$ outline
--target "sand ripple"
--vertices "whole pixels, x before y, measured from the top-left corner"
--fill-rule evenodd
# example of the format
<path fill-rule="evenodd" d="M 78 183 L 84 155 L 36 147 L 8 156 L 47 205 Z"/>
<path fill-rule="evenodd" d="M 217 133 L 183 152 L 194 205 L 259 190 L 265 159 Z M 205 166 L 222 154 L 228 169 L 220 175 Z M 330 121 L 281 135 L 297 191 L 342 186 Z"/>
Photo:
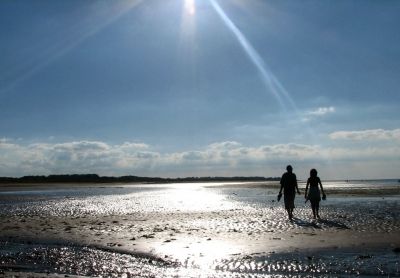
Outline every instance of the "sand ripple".
<path fill-rule="evenodd" d="M 135 255 L 113 252 L 88 247 L 28 246 L 6 245 L 0 244 L 2 250 L 0 257 L 2 261 L 0 267 L 0 276 L 10 269 L 14 271 L 27 271 L 43 273 L 55 273 L 102 277 L 229 277 L 307 277 L 358 276 L 377 276 L 396 277 L 400 274 L 399 269 L 399 256 L 376 253 L 362 254 L 349 251 L 338 254 L 326 253 L 310 256 L 303 253 L 253 255 L 237 256 L 213 262 L 204 269 L 193 261 L 188 260 L 183 263 L 174 263 L 144 255 Z"/>

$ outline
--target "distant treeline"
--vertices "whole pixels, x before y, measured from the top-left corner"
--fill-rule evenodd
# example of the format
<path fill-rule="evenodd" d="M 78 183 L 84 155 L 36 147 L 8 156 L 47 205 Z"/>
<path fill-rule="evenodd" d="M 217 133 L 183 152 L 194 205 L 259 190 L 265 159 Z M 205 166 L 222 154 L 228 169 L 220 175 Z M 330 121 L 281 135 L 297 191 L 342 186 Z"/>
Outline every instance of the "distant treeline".
<path fill-rule="evenodd" d="M 148 177 L 130 176 L 124 176 L 116 177 L 100 176 L 96 174 L 73 174 L 69 175 L 56 175 L 40 176 L 42 175 L 34 176 L 24 176 L 19 178 L 9 177 L 0 177 L 0 183 L 71 183 L 130 183 L 128 182 L 136 183 L 140 182 L 149 183 L 161 183 L 184 182 L 230 182 L 239 181 L 243 182 L 262 181 L 275 181 L 281 179 L 278 177 L 271 177 L 267 178 L 263 177 L 199 177 L 173 178 Z"/>

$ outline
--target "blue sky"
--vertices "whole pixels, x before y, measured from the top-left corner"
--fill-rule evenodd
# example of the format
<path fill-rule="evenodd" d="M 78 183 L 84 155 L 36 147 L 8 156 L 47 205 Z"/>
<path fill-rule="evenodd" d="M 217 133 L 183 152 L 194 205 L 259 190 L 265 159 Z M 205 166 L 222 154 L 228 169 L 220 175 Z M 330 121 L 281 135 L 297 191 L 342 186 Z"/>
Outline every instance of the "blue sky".
<path fill-rule="evenodd" d="M 31 174 L 96 173 L 103 175 L 191 176 L 236 175 L 280 176 L 287 164 L 292 164 L 299 177 L 305 178 L 310 168 L 318 168 L 322 178 L 397 178 L 400 165 L 400 119 L 398 115 L 400 75 L 400 1 L 349 1 L 173 0 L 113 1 L 16 1 L 0 2 L 0 176 L 19 176 Z"/>

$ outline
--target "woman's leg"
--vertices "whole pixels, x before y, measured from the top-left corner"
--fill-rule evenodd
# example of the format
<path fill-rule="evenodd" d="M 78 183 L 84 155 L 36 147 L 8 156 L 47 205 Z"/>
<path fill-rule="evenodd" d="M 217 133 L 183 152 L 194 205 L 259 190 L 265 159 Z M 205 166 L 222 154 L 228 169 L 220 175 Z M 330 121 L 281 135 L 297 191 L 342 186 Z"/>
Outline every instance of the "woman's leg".
<path fill-rule="evenodd" d="M 315 201 L 309 201 L 311 202 L 311 206 L 313 214 L 313 217 L 315 220 L 317 212 L 316 211 L 316 205 Z"/>
<path fill-rule="evenodd" d="M 317 201 L 315 205 L 316 213 L 317 218 L 320 218 L 319 213 L 319 201 Z"/>

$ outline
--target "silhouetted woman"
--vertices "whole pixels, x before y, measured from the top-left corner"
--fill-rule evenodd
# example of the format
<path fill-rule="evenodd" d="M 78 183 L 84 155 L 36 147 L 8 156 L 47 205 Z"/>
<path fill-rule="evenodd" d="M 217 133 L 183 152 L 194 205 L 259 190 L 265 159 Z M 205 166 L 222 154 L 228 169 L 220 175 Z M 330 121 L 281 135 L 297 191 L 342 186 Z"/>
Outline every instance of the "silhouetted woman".
<path fill-rule="evenodd" d="M 320 192 L 319 187 L 320 186 L 323 195 L 323 199 L 326 199 L 326 196 L 324 192 L 322 184 L 320 179 L 317 175 L 317 170 L 315 169 L 311 169 L 310 172 L 310 177 L 308 178 L 306 187 L 305 192 L 305 198 L 310 201 L 314 219 L 316 218 L 320 218 L 319 215 L 319 204 L 321 200 Z"/>

